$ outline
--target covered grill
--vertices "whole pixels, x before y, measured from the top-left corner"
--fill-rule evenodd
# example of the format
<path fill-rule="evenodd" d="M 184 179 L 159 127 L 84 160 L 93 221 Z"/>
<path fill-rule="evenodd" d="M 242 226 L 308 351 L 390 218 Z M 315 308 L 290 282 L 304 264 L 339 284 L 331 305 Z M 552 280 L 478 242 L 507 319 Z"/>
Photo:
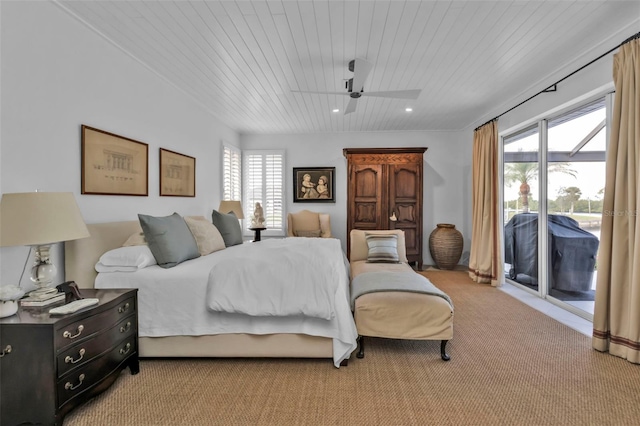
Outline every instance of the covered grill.
<path fill-rule="evenodd" d="M 592 281 L 599 241 L 596 236 L 580 228 L 577 222 L 571 218 L 559 215 L 548 215 L 549 221 L 548 229 L 549 241 L 550 288 L 566 291 L 590 291 Z M 539 216 L 535 213 L 521 213 L 512 217 L 505 227 L 505 262 L 511 264 L 509 274 L 511 278 L 520 280 L 519 274 L 524 274 L 529 282 L 537 284 L 538 270 L 537 221 Z"/>

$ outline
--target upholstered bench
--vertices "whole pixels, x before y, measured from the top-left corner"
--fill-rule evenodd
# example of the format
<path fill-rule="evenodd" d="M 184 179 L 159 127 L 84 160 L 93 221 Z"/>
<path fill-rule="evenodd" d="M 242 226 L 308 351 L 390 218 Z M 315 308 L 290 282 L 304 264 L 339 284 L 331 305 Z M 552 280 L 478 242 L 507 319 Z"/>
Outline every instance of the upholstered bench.
<path fill-rule="evenodd" d="M 447 362 L 450 358 L 446 351 L 446 344 L 453 336 L 453 304 L 447 295 L 436 287 L 425 277 L 415 272 L 407 263 L 404 234 L 402 230 L 376 231 L 352 230 L 350 236 L 351 294 L 352 308 L 359 337 L 359 345 L 358 358 L 364 358 L 364 336 L 397 339 L 426 340 L 441 340 L 441 358 Z M 394 258 L 379 261 L 393 251 L 395 246 L 399 263 L 392 263 Z M 366 234 L 370 235 L 368 244 Z"/>

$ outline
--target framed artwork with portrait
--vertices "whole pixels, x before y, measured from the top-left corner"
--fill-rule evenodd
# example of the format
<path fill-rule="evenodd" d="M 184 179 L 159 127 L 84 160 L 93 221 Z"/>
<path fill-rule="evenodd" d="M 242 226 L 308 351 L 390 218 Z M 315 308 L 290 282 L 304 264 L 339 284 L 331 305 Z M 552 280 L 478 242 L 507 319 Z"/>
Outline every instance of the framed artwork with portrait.
<path fill-rule="evenodd" d="M 293 173 L 294 195 L 293 202 L 328 202 L 335 203 L 335 167 L 301 167 L 297 168 L 293 167 Z"/>

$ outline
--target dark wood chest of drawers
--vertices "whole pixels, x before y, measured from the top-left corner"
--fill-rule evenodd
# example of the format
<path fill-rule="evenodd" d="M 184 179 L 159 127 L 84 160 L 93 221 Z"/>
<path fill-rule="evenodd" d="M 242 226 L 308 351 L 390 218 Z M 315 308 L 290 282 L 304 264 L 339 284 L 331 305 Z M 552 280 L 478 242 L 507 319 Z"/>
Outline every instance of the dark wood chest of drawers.
<path fill-rule="evenodd" d="M 48 308 L 21 308 L 16 315 L 0 319 L 0 424 L 7 426 L 26 424 L 61 425 L 64 417 L 70 410 L 105 390 L 114 383 L 121 371 L 128 366 L 132 375 L 138 373 L 137 290 L 98 290 L 82 289 L 82 295 L 86 298 L 99 298 L 98 304 L 67 315 L 53 316 L 48 313 Z"/>

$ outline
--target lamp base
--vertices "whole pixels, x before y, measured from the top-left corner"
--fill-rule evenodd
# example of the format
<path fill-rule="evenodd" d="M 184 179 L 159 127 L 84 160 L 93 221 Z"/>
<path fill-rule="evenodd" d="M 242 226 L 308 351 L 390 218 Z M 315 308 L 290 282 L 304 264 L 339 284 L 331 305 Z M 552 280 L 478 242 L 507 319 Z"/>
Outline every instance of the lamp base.
<path fill-rule="evenodd" d="M 34 263 L 31 272 L 31 279 L 38 288 L 28 294 L 32 297 L 44 299 L 50 298 L 51 294 L 57 292 L 57 288 L 50 288 L 49 286 L 53 281 L 56 274 L 56 267 L 50 262 L 50 254 L 51 244 L 46 244 L 42 245 L 34 246 Z"/>

